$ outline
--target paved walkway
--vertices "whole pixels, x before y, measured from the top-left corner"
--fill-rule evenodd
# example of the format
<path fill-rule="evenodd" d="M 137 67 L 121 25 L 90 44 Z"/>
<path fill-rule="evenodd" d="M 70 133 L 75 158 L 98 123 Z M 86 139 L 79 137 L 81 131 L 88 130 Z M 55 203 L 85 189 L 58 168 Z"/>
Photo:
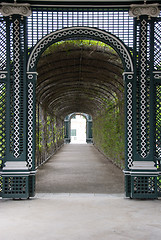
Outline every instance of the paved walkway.
<path fill-rule="evenodd" d="M 108 160 L 91 144 L 67 144 L 62 147 L 60 151 L 53 156 L 45 165 L 39 168 L 37 175 L 37 179 L 36 188 L 37 192 L 56 193 L 110 193 L 124 193 L 124 180 L 123 173 L 120 169 L 115 166 Z"/>
<path fill-rule="evenodd" d="M 35 197 L 28 200 L 20 200 L 14 201 L 10 199 L 0 199 L 0 239 L 7 240 L 99 240 L 161 240 L 161 200 L 131 200 L 124 197 L 122 186 L 123 184 L 121 171 L 117 168 L 113 166 L 91 145 L 78 146 L 66 145 L 43 167 L 38 171 L 37 187 L 38 191 Z M 73 158 L 70 157 L 71 149 L 73 147 Z M 81 163 L 75 159 L 82 159 Z"/>
<path fill-rule="evenodd" d="M 73 194 L 69 195 L 47 194 L 38 194 L 34 199 L 17 201 L 0 199 L 0 239 L 5 240 L 88 240 L 161 240 L 161 200 L 149 200 L 145 201 L 125 199 L 120 195 L 89 195 Z"/>

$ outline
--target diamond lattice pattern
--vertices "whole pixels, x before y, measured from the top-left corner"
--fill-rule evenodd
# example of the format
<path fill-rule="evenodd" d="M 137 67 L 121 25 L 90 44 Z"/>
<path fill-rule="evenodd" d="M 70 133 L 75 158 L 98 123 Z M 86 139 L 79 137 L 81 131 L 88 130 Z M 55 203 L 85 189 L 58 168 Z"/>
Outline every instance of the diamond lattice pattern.
<path fill-rule="evenodd" d="M 0 57 L 1 55 L 0 60 L 0 69 L 1 71 L 6 69 L 6 26 L 5 21 L 4 23 L 1 17 L 0 20 Z"/>
<path fill-rule="evenodd" d="M 161 70 L 161 53 L 160 49 L 161 43 L 161 22 L 157 22 L 155 25 L 154 34 L 154 66 L 155 70 Z"/>
<path fill-rule="evenodd" d="M 156 156 L 157 158 L 161 158 L 161 86 L 159 83 L 156 87 L 156 110 L 155 108 L 156 114 Z"/>
<path fill-rule="evenodd" d="M 5 155 L 6 147 L 6 125 L 5 127 L 6 121 L 6 84 L 2 83 L 0 83 L 0 167 L 2 166 L 2 162 Z"/>

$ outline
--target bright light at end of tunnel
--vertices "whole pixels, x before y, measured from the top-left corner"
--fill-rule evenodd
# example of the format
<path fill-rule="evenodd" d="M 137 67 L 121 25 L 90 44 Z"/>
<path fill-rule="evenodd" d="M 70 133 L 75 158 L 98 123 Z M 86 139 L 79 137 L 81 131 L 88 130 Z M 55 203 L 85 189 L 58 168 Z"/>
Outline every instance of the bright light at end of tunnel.
<path fill-rule="evenodd" d="M 86 120 L 84 116 L 80 115 L 75 115 L 71 120 L 71 143 L 74 144 L 86 144 Z"/>

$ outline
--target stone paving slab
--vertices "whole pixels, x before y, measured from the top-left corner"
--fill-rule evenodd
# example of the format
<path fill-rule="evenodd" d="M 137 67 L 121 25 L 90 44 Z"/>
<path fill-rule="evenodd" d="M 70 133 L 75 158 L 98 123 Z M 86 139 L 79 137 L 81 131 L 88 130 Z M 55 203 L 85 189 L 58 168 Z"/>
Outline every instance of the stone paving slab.
<path fill-rule="evenodd" d="M 22 200 L 0 199 L 0 240 L 94 240 L 161 240 L 161 200 L 132 200 L 124 197 L 123 177 L 123 173 L 110 162 L 91 145 L 85 145 L 85 149 L 76 145 L 72 151 L 71 145 L 66 146 L 60 150 L 53 158 L 38 171 L 37 186 L 37 195 L 29 200 Z"/>
<path fill-rule="evenodd" d="M 28 200 L 22 200 L 16 201 L 4 199 L 0 199 L 0 239 L 5 240 L 65 240 L 137 240 L 161 240 L 161 200 L 133 200 L 124 198 L 121 194 L 102 194 L 98 195 L 90 194 L 58 194 L 44 193 L 42 194 L 37 194 L 35 198 Z"/>

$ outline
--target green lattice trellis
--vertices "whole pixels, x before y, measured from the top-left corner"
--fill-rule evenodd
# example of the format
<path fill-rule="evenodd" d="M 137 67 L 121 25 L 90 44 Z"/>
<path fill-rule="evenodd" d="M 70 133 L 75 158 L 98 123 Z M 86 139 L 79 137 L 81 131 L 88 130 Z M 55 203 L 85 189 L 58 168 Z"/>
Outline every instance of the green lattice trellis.
<path fill-rule="evenodd" d="M 36 66 L 39 55 L 52 43 L 70 38 L 87 38 L 100 40 L 112 46 L 120 55 L 124 64 L 125 71 L 124 75 L 126 99 L 126 169 L 125 173 L 126 185 L 126 196 L 134 198 L 157 198 L 160 194 L 160 118 L 161 54 L 160 50 L 161 42 L 161 16 L 149 18 L 143 14 L 139 19 L 128 16 L 129 8 L 78 8 L 70 8 L 32 7 L 32 14 L 28 18 L 15 14 L 4 18 L 0 15 L 0 87 L 0 167 L 2 170 L 0 177 L 0 196 L 12 198 L 15 197 L 28 197 L 34 195 L 35 175 L 35 121 L 36 103 L 35 105 Z M 131 55 L 133 55 L 134 63 L 134 70 L 133 63 Z M 141 164 L 139 169 L 137 163 Z M 128 61 L 131 62 L 128 68 Z M 29 56 L 28 65 L 26 64 Z"/>

